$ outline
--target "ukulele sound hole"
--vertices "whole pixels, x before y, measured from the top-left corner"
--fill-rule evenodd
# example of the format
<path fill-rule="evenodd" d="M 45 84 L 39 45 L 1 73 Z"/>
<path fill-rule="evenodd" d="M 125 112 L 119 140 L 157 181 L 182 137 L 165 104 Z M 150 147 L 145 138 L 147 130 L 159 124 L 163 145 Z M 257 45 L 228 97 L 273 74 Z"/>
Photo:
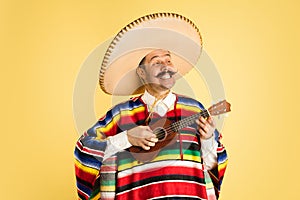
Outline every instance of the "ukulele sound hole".
<path fill-rule="evenodd" d="M 159 141 L 161 141 L 165 139 L 167 135 L 167 133 L 165 129 L 160 127 L 159 127 L 155 129 L 154 132 Z"/>

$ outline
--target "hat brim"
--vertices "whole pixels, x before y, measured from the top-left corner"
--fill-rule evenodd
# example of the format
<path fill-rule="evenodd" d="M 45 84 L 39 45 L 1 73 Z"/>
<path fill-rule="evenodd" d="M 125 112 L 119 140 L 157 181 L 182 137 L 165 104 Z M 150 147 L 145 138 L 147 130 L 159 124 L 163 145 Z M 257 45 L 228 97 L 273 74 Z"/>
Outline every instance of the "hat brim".
<path fill-rule="evenodd" d="M 177 26 L 175 30 L 162 28 L 147 26 L 149 27 L 140 27 L 126 31 L 126 32 L 112 41 L 111 45 L 106 54 L 101 67 L 99 80 L 101 88 L 105 93 L 116 95 L 133 95 L 143 92 L 143 86 L 139 78 L 136 73 L 136 69 L 142 58 L 155 49 L 164 49 L 170 51 L 173 64 L 177 67 L 178 71 L 176 78 L 178 78 L 184 75 L 193 68 L 200 56 L 202 47 L 201 38 L 197 32 L 197 30 L 194 30 L 195 33 L 188 35 L 178 29 L 187 27 L 178 27 L 181 23 L 176 22 Z M 186 26 L 186 21 L 182 24 Z M 192 37 L 193 34 L 197 36 Z"/>

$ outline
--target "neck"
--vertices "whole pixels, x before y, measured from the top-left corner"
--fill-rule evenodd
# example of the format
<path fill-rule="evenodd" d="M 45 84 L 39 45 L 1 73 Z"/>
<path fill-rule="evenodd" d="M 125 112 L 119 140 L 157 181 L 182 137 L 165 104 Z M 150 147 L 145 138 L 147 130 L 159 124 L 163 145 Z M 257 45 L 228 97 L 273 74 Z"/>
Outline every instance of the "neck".
<path fill-rule="evenodd" d="M 147 87 L 146 89 L 149 94 L 153 96 L 157 99 L 163 99 L 169 94 L 170 90 L 168 89 L 169 90 L 158 91 L 150 87 Z"/>

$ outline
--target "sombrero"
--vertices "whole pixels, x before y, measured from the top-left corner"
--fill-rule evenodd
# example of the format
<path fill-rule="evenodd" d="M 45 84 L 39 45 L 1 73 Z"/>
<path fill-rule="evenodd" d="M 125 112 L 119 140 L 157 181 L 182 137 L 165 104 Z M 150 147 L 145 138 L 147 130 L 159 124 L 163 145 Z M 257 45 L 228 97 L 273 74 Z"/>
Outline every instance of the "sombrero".
<path fill-rule="evenodd" d="M 198 60 L 200 56 L 202 48 L 202 40 L 199 30 L 193 22 L 187 18 L 181 15 L 173 13 L 156 13 L 141 17 L 124 27 L 114 38 L 108 47 L 103 59 L 100 71 L 99 80 L 100 87 L 105 93 L 113 95 L 133 95 L 143 92 L 143 85 L 136 73 L 136 69 L 144 56 L 156 49 L 162 49 L 169 50 L 171 53 L 172 61 L 178 69 L 177 78 L 181 77 L 191 70 Z"/>

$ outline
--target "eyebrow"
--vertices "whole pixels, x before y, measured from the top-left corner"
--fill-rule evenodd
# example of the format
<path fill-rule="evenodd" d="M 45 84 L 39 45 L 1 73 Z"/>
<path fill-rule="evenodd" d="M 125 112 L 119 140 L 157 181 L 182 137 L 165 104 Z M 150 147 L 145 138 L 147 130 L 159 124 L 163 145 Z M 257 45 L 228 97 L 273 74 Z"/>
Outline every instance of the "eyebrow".
<path fill-rule="evenodd" d="M 166 57 L 167 56 L 171 57 L 170 53 L 167 53 L 162 56 L 160 57 Z M 151 62 L 151 59 L 152 61 L 155 57 L 156 58 L 161 56 L 156 56 L 158 55 L 151 57 L 152 58 L 148 61 Z"/>

